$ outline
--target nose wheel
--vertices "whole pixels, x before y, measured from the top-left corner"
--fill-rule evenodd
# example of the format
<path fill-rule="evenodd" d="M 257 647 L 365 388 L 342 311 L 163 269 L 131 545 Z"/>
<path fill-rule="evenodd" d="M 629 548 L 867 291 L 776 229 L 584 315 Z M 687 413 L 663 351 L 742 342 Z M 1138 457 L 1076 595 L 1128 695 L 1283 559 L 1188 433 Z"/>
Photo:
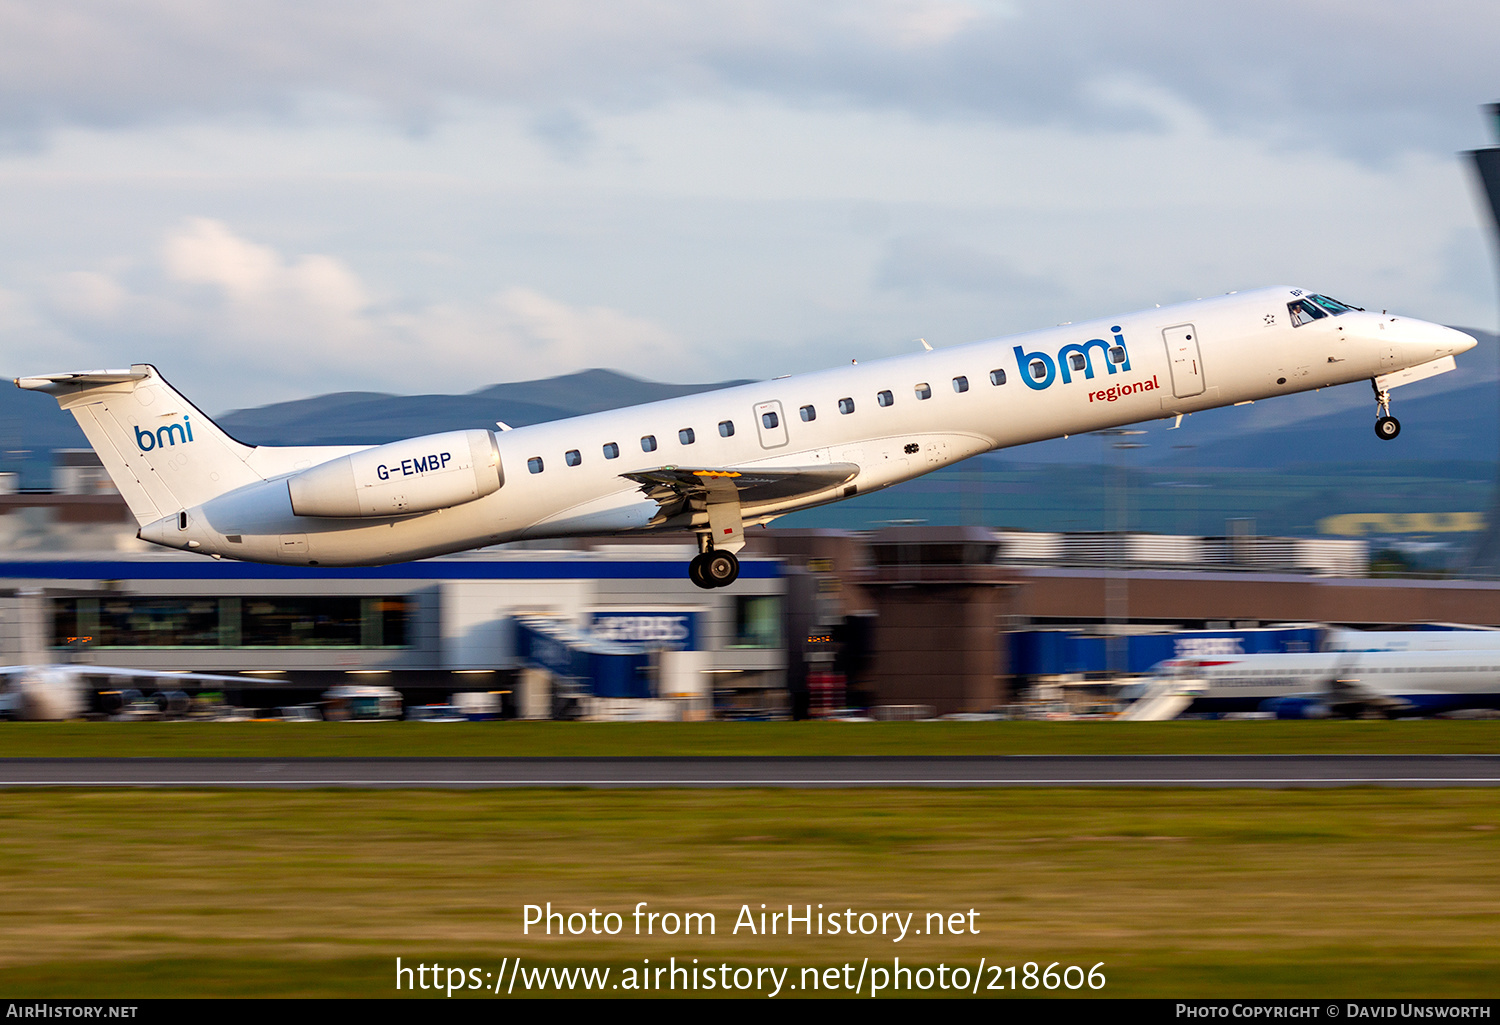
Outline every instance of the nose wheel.
<path fill-rule="evenodd" d="M 1377 417 L 1374 427 L 1376 435 L 1382 440 L 1393 440 L 1399 435 L 1401 427 L 1399 421 L 1394 417 L 1390 415 L 1390 389 L 1381 389 L 1372 378 L 1372 388 L 1375 393 L 1377 408 Z"/>
<path fill-rule="evenodd" d="M 739 560 L 732 552 L 721 550 L 710 550 L 695 557 L 689 564 L 688 573 L 689 579 L 698 587 L 708 589 L 727 586 L 735 582 L 739 575 L 740 569 Z"/>

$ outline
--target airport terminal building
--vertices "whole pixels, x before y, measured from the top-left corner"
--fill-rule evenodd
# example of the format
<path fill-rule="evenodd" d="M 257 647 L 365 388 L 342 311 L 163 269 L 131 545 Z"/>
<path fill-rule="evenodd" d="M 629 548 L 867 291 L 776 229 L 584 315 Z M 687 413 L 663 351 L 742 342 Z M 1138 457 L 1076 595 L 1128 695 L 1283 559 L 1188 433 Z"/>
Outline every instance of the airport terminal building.
<path fill-rule="evenodd" d="M 731 588 L 700 590 L 684 572 L 695 546 L 685 540 L 598 538 L 546 544 L 531 542 L 385 567 L 339 569 L 258 565 L 166 551 L 139 542 L 118 495 L 85 493 L 0 495 L 0 537 L 10 552 L 0 563 L 0 658 L 10 665 L 65 662 L 143 670 L 240 674 L 246 682 L 228 703 L 261 708 L 318 701 L 334 686 L 357 683 L 393 687 L 409 706 L 448 702 L 452 693 L 494 693 L 505 716 L 777 717 L 823 707 L 907 709 L 912 715 L 987 712 L 1048 688 L 1143 673 L 1153 662 L 1208 642 L 1248 653 L 1275 642 L 1302 651 L 1315 642 L 1302 632 L 1265 630 L 1286 623 L 1378 627 L 1455 622 L 1500 628 L 1500 581 L 1370 577 L 1365 542 L 1253 537 L 1207 538 L 1136 534 L 1046 534 L 975 527 L 898 526 L 875 532 L 757 529 L 749 533 L 741 577 Z"/>
<path fill-rule="evenodd" d="M 384 567 L 330 570 L 227 562 L 166 552 L 18 559 L 0 562 L 0 643 L 8 664 L 60 661 L 149 670 L 247 674 L 245 692 L 229 696 L 233 704 L 274 706 L 316 700 L 333 685 L 357 682 L 395 687 L 409 703 L 446 702 L 453 692 L 486 691 L 501 695 L 505 714 L 554 715 L 553 699 L 612 692 L 620 697 L 673 697 L 725 714 L 784 713 L 786 683 L 782 576 L 776 559 L 748 559 L 734 589 L 706 592 L 691 584 L 682 569 L 690 549 L 683 545 L 604 546 L 583 550 L 513 550 L 468 554 Z M 577 671 L 535 642 L 538 636 L 552 638 L 565 655 L 585 655 Z M 635 681 L 619 683 L 620 665 Z M 589 676 L 609 675 L 607 687 Z"/>

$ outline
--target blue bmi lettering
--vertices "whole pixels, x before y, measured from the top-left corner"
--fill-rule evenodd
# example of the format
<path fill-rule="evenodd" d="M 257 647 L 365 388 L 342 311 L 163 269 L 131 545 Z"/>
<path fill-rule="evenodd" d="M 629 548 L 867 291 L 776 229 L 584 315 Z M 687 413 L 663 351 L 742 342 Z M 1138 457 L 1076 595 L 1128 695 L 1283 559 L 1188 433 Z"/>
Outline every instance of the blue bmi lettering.
<path fill-rule="evenodd" d="M 181 423 L 174 423 L 158 428 L 154 431 L 136 426 L 132 427 L 135 442 L 140 452 L 150 452 L 156 449 L 169 446 L 175 447 L 179 442 L 188 443 L 194 440 L 190 418 L 185 415 Z"/>
<path fill-rule="evenodd" d="M 1092 358 L 1093 350 L 1098 350 L 1107 374 L 1111 375 L 1131 369 L 1128 351 L 1120 325 L 1110 328 L 1114 344 L 1100 337 L 1081 342 L 1068 343 L 1057 350 L 1055 357 L 1046 352 L 1025 350 L 1022 346 L 1014 346 L 1013 350 L 1022 381 L 1033 390 L 1046 390 L 1060 378 L 1063 384 L 1073 383 L 1073 372 L 1082 371 L 1084 379 L 1091 380 L 1096 376 Z"/>

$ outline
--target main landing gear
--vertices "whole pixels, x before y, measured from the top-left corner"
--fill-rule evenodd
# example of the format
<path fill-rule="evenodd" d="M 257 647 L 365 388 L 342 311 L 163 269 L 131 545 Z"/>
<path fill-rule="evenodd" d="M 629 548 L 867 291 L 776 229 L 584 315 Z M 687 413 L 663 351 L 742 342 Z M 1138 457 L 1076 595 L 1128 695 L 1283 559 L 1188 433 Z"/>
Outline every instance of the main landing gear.
<path fill-rule="evenodd" d="M 739 560 L 732 551 L 710 549 L 700 552 L 689 564 L 688 573 L 689 579 L 700 588 L 708 589 L 727 586 L 737 581 L 740 570 Z"/>
<path fill-rule="evenodd" d="M 1401 428 L 1398 420 L 1390 414 L 1390 389 L 1381 389 L 1372 378 L 1372 387 L 1374 391 L 1377 405 L 1377 417 L 1374 427 L 1377 437 L 1383 440 L 1392 440 L 1398 436 Z"/>

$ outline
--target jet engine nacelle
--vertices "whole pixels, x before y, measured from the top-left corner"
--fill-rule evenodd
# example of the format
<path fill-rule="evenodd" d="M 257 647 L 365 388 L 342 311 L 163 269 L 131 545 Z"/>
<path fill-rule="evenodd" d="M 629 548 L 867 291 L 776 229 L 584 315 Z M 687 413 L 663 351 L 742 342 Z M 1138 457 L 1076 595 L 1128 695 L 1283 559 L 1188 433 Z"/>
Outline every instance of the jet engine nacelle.
<path fill-rule="evenodd" d="M 387 444 L 322 463 L 287 480 L 294 514 L 313 517 L 384 517 L 425 512 L 470 502 L 496 492 L 504 481 L 498 445 L 492 430 L 476 429 L 420 437 Z"/>
<path fill-rule="evenodd" d="M 20 718 L 36 721 L 59 721 L 80 717 L 87 708 L 82 683 L 71 675 L 44 667 L 22 675 L 11 683 L 12 690 L 19 696 Z"/>
<path fill-rule="evenodd" d="M 1320 719 L 1329 718 L 1331 713 L 1327 704 L 1321 698 L 1306 696 L 1293 695 L 1268 699 L 1259 704 L 1259 710 L 1263 712 L 1274 712 L 1277 719 Z"/>

